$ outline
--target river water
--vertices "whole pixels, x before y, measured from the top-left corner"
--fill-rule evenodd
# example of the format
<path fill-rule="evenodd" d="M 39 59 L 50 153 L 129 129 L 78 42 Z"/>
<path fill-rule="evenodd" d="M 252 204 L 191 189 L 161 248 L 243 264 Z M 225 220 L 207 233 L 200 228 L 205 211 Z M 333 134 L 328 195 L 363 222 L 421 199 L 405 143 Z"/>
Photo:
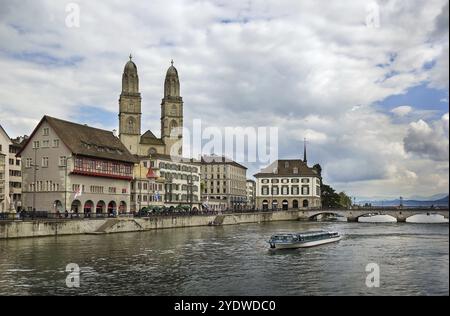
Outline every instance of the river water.
<path fill-rule="evenodd" d="M 12 240 L 0 240 L 0 295 L 449 295 L 449 225 L 396 223 L 389 224 L 289 222 L 273 222 L 262 224 L 254 224 L 217 227 L 202 227 L 95 236 L 88 235 Z M 266 240 L 274 233 L 278 232 L 311 230 L 326 229 L 340 231 L 344 236 L 340 242 L 307 249 L 269 252 Z M 67 288 L 65 266 L 70 263 L 76 263 L 81 269 L 79 288 Z M 368 288 L 366 284 L 366 265 L 374 262 L 380 267 L 380 286 Z"/>

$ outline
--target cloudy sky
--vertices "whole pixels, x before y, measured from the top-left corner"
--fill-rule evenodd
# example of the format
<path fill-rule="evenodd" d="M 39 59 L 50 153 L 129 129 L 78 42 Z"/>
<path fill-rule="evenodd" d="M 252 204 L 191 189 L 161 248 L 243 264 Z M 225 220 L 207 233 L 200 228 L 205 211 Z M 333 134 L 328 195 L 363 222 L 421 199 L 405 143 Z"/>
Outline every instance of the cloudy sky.
<path fill-rule="evenodd" d="M 275 126 L 279 128 L 279 156 L 285 158 L 301 157 L 304 137 L 308 138 L 309 162 L 323 165 L 325 181 L 353 196 L 378 198 L 424 196 L 448 192 L 449 154 L 449 5 L 447 0 L 326 1 L 289 0 L 265 1 L 194 0 L 164 1 L 73 1 L 80 9 L 79 27 L 74 27 L 69 2 L 52 0 L 0 0 L 0 123 L 11 136 L 30 133 L 42 116 L 46 114 L 111 130 L 117 127 L 118 99 L 121 87 L 121 73 L 131 51 L 138 67 L 143 104 L 143 129 L 150 129 L 159 134 L 160 107 L 165 72 L 173 58 L 180 75 L 182 95 L 185 103 L 185 125 L 190 128 L 193 119 L 201 119 L 203 126 L 232 127 Z M 261 165 L 249 163 L 249 174 L 254 174 Z"/>

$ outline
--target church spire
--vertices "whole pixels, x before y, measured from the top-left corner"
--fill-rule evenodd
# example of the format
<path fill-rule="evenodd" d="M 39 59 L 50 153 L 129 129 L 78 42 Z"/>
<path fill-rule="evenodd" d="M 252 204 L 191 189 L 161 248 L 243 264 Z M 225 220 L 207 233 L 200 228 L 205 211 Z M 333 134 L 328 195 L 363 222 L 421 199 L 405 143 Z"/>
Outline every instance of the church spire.
<path fill-rule="evenodd" d="M 180 97 L 180 84 L 177 70 L 174 66 L 174 62 L 172 58 L 171 62 L 171 66 L 168 69 L 166 75 L 164 87 L 164 97 Z"/>
<path fill-rule="evenodd" d="M 135 64 L 132 60 L 132 55 L 130 54 L 127 62 L 124 68 L 122 79 L 122 90 L 119 101 L 119 137 L 122 142 L 132 154 L 139 154 L 139 145 L 141 130 L 141 96 L 139 92 L 139 80 L 137 68 Z"/>
<path fill-rule="evenodd" d="M 139 93 L 139 80 L 137 68 L 136 64 L 132 61 L 133 56 L 130 53 L 129 57 L 129 61 L 125 64 L 124 70 L 122 78 L 122 92 L 125 93 L 135 93 L 133 94 Z"/>
<path fill-rule="evenodd" d="M 306 138 L 304 138 L 304 156 L 303 161 L 306 165 L 307 163 L 307 151 L 306 142 Z"/>

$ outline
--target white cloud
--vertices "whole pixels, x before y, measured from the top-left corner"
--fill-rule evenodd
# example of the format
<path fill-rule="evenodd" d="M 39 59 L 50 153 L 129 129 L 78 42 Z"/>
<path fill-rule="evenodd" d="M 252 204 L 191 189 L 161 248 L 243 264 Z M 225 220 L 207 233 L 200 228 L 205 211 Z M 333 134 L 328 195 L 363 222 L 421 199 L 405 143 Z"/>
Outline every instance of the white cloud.
<path fill-rule="evenodd" d="M 391 110 L 391 112 L 400 117 L 406 116 L 407 115 L 413 111 L 411 110 L 413 110 L 411 106 L 400 106 Z"/>
<path fill-rule="evenodd" d="M 411 123 L 406 136 L 404 140 L 405 150 L 410 153 L 423 157 L 439 161 L 449 161 L 449 138 L 448 134 L 449 130 L 449 114 L 447 113 L 439 120 L 432 123 L 431 125 L 422 120 Z"/>
<path fill-rule="evenodd" d="M 390 116 L 376 111 L 372 105 L 392 95 L 404 93 L 411 87 L 427 82 L 434 87 L 448 88 L 448 30 L 445 26 L 445 7 L 448 2 L 444 0 L 422 1 L 380 1 L 381 27 L 377 29 L 366 28 L 366 6 L 369 1 L 336 1 L 330 2 L 282 0 L 274 2 L 262 1 L 110 1 L 104 2 L 79 0 L 81 11 L 80 28 L 65 28 L 65 3 L 52 0 L 27 0 L 21 1 L 3 0 L 0 15 L 0 121 L 11 135 L 29 133 L 43 114 L 77 120 L 84 106 L 96 107 L 116 118 L 123 67 L 131 51 L 139 71 L 142 96 L 143 128 L 158 132 L 164 75 L 172 57 L 180 73 L 182 95 L 185 103 L 185 125 L 189 127 L 193 118 L 202 118 L 204 124 L 216 126 L 280 126 L 280 153 L 284 156 L 301 156 L 303 137 L 309 138 L 309 161 L 322 163 L 328 181 L 340 189 L 366 195 L 401 189 L 410 192 L 442 189 L 448 181 L 441 171 L 449 166 L 443 160 L 436 164 L 432 156 L 406 152 L 403 142 L 412 127 L 406 121 L 394 122 Z M 117 126 L 105 117 L 104 128 L 113 129 Z M 89 123 L 101 124 L 101 118 L 93 117 Z M 419 180 L 406 183 L 415 173 Z M 423 65 L 435 62 L 435 66 L 429 69 Z M 436 132 L 437 127 L 429 122 L 429 127 Z M 401 116 L 407 109 L 395 111 Z M 440 186 L 424 185 L 438 182 Z M 402 118 L 414 119 L 409 114 Z"/>

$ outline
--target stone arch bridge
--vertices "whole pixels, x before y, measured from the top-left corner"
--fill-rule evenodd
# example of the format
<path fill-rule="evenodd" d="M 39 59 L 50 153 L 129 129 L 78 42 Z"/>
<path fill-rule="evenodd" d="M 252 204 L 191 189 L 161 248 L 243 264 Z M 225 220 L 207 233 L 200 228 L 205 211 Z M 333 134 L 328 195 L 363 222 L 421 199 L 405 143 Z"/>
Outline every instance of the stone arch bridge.
<path fill-rule="evenodd" d="M 407 218 L 416 215 L 420 214 L 424 215 L 429 214 L 439 214 L 443 216 L 448 219 L 449 217 L 449 208 L 443 209 L 417 208 L 372 208 L 368 209 L 323 209 L 299 210 L 299 220 L 313 220 L 320 215 L 334 215 L 346 217 L 349 222 L 357 222 L 359 217 L 370 214 L 389 215 L 397 219 L 398 222 L 405 222 Z"/>

